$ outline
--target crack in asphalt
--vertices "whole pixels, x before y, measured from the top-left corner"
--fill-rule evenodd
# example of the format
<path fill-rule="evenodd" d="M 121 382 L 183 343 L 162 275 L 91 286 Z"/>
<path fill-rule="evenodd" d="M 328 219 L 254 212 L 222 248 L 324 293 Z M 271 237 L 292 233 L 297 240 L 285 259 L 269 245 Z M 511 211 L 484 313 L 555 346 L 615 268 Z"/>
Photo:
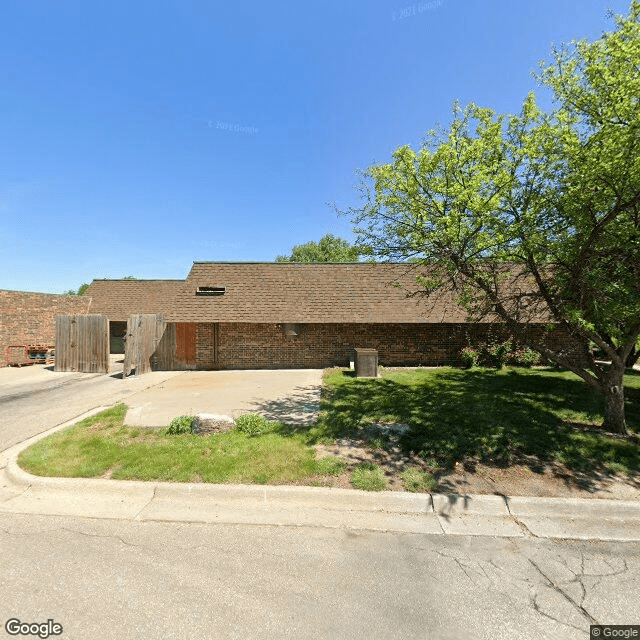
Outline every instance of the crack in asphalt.
<path fill-rule="evenodd" d="M 438 550 L 434 550 L 436 554 L 441 557 L 453 560 L 473 585 L 477 585 L 478 580 L 473 578 L 470 572 L 482 580 L 483 576 L 492 586 L 498 586 L 493 577 L 488 574 L 485 568 L 480 560 L 473 560 L 466 556 L 461 558 L 456 555 L 445 553 Z M 504 570 L 491 561 L 488 561 L 487 564 L 492 565 L 499 573 L 504 573 Z"/>
<path fill-rule="evenodd" d="M 437 556 L 455 564 L 459 570 L 474 587 L 501 593 L 507 599 L 514 602 L 528 603 L 532 611 L 555 624 L 584 633 L 589 624 L 599 624 L 598 620 L 590 614 L 585 604 L 589 597 L 605 578 L 616 578 L 630 571 L 629 563 L 623 556 L 606 557 L 601 554 L 579 549 L 561 555 L 558 545 L 540 545 L 539 541 L 521 544 L 512 539 L 497 554 L 493 550 L 484 557 L 475 557 L 458 548 L 441 549 L 427 548 L 419 544 L 411 550 L 433 553 Z M 22 532 L 14 532 L 4 527 L 0 528 L 0 534 L 25 538 L 29 536 L 64 532 L 72 536 L 109 540 L 157 557 L 165 557 L 164 545 L 148 546 L 130 541 L 129 537 L 118 533 L 90 532 L 77 528 L 61 526 L 51 530 L 33 530 Z M 586 623 L 581 627 L 579 620 L 563 619 L 557 599 L 545 600 L 545 593 L 558 595 Z M 208 545 L 204 542 L 190 546 L 176 545 L 161 534 L 160 539 L 186 559 L 195 550 Z M 271 555 L 278 558 L 287 557 L 266 548 L 260 550 L 260 555 Z M 175 529 L 176 540 L 191 526 L 183 524 Z M 233 546 L 222 545 L 217 551 L 226 555 L 233 551 Z M 522 570 L 523 564 L 532 568 L 535 572 Z M 531 550 L 540 555 L 541 559 L 531 556 Z M 519 563 L 512 566 L 512 557 Z M 527 554 L 526 547 L 534 545 Z M 445 574 L 450 575 L 444 566 Z M 436 576 L 429 574 L 436 581 Z"/>
<path fill-rule="evenodd" d="M 584 583 L 584 578 L 599 578 L 594 581 L 590 588 L 593 590 L 600 584 L 605 577 L 617 577 L 622 575 L 628 571 L 628 564 L 624 558 L 621 559 L 622 564 L 622 568 L 618 569 L 614 568 L 605 558 L 600 559 L 611 571 L 607 573 L 600 572 L 596 573 L 590 573 L 585 570 L 585 560 L 584 553 L 581 552 L 580 567 L 580 573 L 575 572 L 564 562 L 560 562 L 575 577 L 566 584 L 579 584 L 582 594 L 579 606 L 583 606 L 587 596 L 587 589 Z"/>
<path fill-rule="evenodd" d="M 629 568 L 626 559 L 622 558 L 622 564 L 623 568 L 620 570 L 614 570 L 608 562 L 604 559 L 601 560 L 613 571 L 611 573 L 591 574 L 587 573 L 583 574 L 586 576 L 600 578 L 600 579 L 595 581 L 591 588 L 591 589 L 595 590 L 600 584 L 605 577 L 610 577 L 619 576 L 627 572 L 628 572 Z"/>
<path fill-rule="evenodd" d="M 90 538 L 100 538 L 117 540 L 118 541 L 125 546 L 148 551 L 156 555 L 160 552 L 160 550 L 134 543 L 128 542 L 118 535 L 114 534 L 106 534 L 90 533 L 79 530 L 62 527 L 57 530 Z"/>
<path fill-rule="evenodd" d="M 93 533 L 63 526 L 50 529 L 36 529 L 24 532 L 13 531 L 4 527 L 0 527 L 0 533 L 10 537 L 18 537 L 25 538 L 45 534 L 52 534 L 63 532 L 73 535 L 78 535 L 83 537 L 92 538 L 112 539 L 119 542 L 125 546 L 147 551 L 155 555 L 162 555 L 162 549 L 150 547 L 145 545 L 129 542 L 119 535 L 107 533 Z M 185 551 L 193 551 L 202 548 L 208 548 L 207 543 L 203 543 L 187 546 L 176 545 L 174 542 L 171 545 L 172 550 Z M 231 555 L 235 553 L 233 545 L 227 547 L 220 545 L 216 547 L 216 553 L 220 554 Z M 269 553 L 274 557 L 285 557 L 284 555 Z"/>
<path fill-rule="evenodd" d="M 563 626 L 566 626 L 579 631 L 584 632 L 585 628 L 578 627 L 568 622 L 560 620 L 544 611 L 540 607 L 537 601 L 537 595 L 531 597 L 531 603 L 533 608 L 538 614 L 551 620 L 554 622 Z"/>
<path fill-rule="evenodd" d="M 582 579 L 580 579 L 579 582 L 582 592 L 582 596 L 580 600 L 580 606 L 582 607 L 584 606 L 584 602 L 586 598 L 586 588 Z M 584 566 L 585 562 L 584 554 L 581 552 L 581 571 L 580 575 L 585 577 L 585 570 Z"/>
<path fill-rule="evenodd" d="M 582 605 L 586 596 L 586 591 L 583 583 L 581 583 L 584 593 L 580 603 L 576 602 L 564 589 L 553 581 L 532 558 L 528 558 L 529 562 L 545 580 L 548 586 L 561 596 L 577 611 L 592 624 L 600 624 Z M 537 602 L 538 594 L 532 595 L 532 603 L 536 611 L 542 615 L 552 619 L 561 624 L 583 631 L 583 629 L 574 626 L 567 622 L 561 621 L 555 618 L 546 612 L 541 610 Z M 581 576 L 577 576 L 564 562 L 560 562 L 579 580 Z M 575 579 L 569 582 L 571 583 L 575 582 Z"/>
<path fill-rule="evenodd" d="M 574 560 L 557 555 L 554 560 L 570 573 L 565 580 L 554 580 L 533 557 L 523 557 L 542 579 L 542 583 L 533 576 L 527 576 L 523 572 L 516 574 L 499 565 L 496 558 L 491 557 L 487 560 L 470 558 L 463 554 L 438 550 L 433 550 L 436 555 L 453 561 L 471 584 L 477 587 L 479 583 L 488 584 L 513 600 L 514 596 L 503 577 L 530 586 L 529 602 L 536 613 L 558 624 L 583 632 L 586 629 L 561 618 L 549 611 L 549 606 L 541 602 L 542 593 L 539 588 L 547 588 L 552 590 L 571 606 L 587 624 L 601 624 L 590 612 L 585 605 L 589 596 L 605 578 L 617 578 L 630 570 L 626 558 L 617 558 L 618 562 L 597 556 L 590 558 L 581 549 L 577 569 Z M 577 597 L 571 595 L 566 589 L 575 584 L 581 589 Z M 517 555 L 522 555 L 522 550 L 516 546 L 513 550 Z M 602 562 L 608 569 L 598 568 L 597 562 Z M 590 570 L 591 563 L 596 563 L 595 567 Z M 569 563 L 573 565 L 575 569 L 570 568 Z"/>

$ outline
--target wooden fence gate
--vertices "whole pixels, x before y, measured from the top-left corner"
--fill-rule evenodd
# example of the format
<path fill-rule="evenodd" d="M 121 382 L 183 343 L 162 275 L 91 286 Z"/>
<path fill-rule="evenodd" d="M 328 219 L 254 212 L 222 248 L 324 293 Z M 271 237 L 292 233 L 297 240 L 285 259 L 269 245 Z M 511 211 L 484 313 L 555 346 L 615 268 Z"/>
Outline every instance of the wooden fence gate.
<path fill-rule="evenodd" d="M 54 371 L 71 371 L 93 373 L 109 373 L 109 324 L 106 317 L 97 314 L 71 316 L 65 315 L 56 315 L 55 362 Z"/>
<path fill-rule="evenodd" d="M 156 352 L 165 332 L 166 324 L 163 316 L 154 314 L 135 314 L 130 316 L 127 322 L 127 330 L 125 340 L 125 348 L 123 378 L 132 375 L 140 375 L 156 369 L 158 357 Z"/>
<path fill-rule="evenodd" d="M 196 369 L 196 323 L 167 323 L 162 315 L 146 314 L 138 314 L 130 316 L 127 325 L 127 330 L 125 342 L 124 377 L 132 374 L 138 375 L 151 371 Z"/>

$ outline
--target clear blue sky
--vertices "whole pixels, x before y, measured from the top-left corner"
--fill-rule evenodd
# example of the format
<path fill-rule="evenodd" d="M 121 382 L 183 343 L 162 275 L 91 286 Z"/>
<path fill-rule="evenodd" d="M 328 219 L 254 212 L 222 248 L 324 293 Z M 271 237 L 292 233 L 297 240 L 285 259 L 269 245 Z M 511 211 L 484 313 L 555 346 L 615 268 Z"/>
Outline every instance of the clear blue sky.
<path fill-rule="evenodd" d="M 428 128 L 449 122 L 452 100 L 470 101 L 513 113 L 536 81 L 530 76 L 540 59 L 549 58 L 550 46 L 579 37 L 594 38 L 613 27 L 605 12 L 628 13 L 628 0 L 326 0 L 317 2 L 176 0 L 111 0 L 107 2 L 33 0 L 3 3 L 0 34 L 0 288 L 60 293 L 97 277 L 185 278 L 193 260 L 271 260 L 297 245 L 331 232 L 352 240 L 350 225 L 326 204 L 334 201 L 342 208 L 358 203 L 356 169 L 388 160 L 392 151 L 403 143 L 418 146 Z"/>

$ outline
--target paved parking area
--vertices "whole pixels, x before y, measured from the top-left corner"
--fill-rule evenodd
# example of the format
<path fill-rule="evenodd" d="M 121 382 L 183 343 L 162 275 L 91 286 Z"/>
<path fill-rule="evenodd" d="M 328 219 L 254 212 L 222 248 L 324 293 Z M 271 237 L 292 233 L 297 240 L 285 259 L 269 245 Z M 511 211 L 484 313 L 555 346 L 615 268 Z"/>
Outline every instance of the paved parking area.
<path fill-rule="evenodd" d="M 130 396 L 146 388 L 160 384 L 169 378 L 180 375 L 181 372 L 154 372 L 138 377 L 121 378 L 121 357 L 112 359 L 112 371 L 108 374 L 54 372 L 51 367 L 36 365 L 20 368 L 0 368 L 0 451 L 67 421 L 75 418 L 97 407 L 107 406 L 121 402 L 127 403 Z"/>
<path fill-rule="evenodd" d="M 211 413 L 236 417 L 244 413 L 255 412 L 286 423 L 307 424 L 315 421 L 319 410 L 322 370 L 277 370 L 189 371 L 155 372 L 121 379 L 122 356 L 112 356 L 110 374 L 98 374 L 54 372 L 50 366 L 37 365 L 20 368 L 0 368 L 0 451 L 97 407 L 124 402 L 131 408 L 127 416 L 127 423 L 133 426 L 165 427 L 177 415 Z"/>
<path fill-rule="evenodd" d="M 29 384 L 45 385 L 55 381 L 82 377 L 83 374 L 72 372 L 61 372 L 53 373 L 53 365 L 32 365 L 21 367 L 0 367 L 0 397 L 9 393 L 11 389 L 24 385 Z"/>
<path fill-rule="evenodd" d="M 322 379 L 322 370 L 236 370 L 214 371 L 187 371 L 156 386 L 142 391 L 130 397 L 127 402 L 130 408 L 125 421 L 127 425 L 153 427 L 165 426 L 176 416 L 203 413 L 227 415 L 236 417 L 244 413 L 258 413 L 270 419 L 279 420 L 286 423 L 307 424 L 315 422 L 319 408 Z"/>

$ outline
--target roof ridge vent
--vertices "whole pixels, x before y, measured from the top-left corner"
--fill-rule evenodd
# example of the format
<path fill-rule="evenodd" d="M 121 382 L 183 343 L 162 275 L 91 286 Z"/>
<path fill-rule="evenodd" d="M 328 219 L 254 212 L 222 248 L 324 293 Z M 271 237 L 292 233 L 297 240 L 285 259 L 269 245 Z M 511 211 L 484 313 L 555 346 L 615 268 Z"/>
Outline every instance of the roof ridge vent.
<path fill-rule="evenodd" d="M 199 286 L 196 290 L 196 296 L 220 296 L 226 294 L 226 286 Z"/>

